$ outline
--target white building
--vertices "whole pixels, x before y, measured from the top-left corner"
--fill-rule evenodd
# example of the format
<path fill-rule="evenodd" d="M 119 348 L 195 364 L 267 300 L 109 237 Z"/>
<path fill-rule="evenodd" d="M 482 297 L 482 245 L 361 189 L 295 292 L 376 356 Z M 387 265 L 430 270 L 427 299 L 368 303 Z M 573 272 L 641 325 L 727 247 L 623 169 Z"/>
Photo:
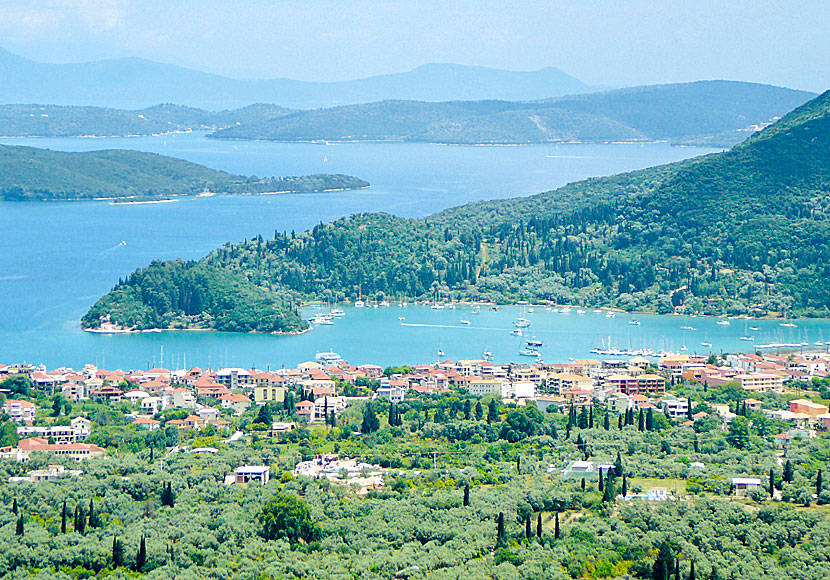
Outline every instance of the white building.
<path fill-rule="evenodd" d="M 377 398 L 387 400 L 393 403 L 400 403 L 405 399 L 406 393 L 406 388 L 395 386 L 383 386 L 377 389 Z"/>
<path fill-rule="evenodd" d="M 263 486 L 267 484 L 270 478 L 270 468 L 266 466 L 241 466 L 236 468 L 233 475 L 231 477 L 231 483 L 240 484 L 246 484 L 254 481 L 258 482 Z"/>

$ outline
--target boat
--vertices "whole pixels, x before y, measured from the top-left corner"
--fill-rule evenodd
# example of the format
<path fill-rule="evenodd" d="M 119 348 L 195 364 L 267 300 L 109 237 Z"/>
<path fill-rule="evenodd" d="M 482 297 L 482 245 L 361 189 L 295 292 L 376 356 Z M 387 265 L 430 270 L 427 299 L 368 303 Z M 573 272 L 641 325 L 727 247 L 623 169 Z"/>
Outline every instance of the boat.
<path fill-rule="evenodd" d="M 365 302 L 361 300 L 357 300 L 356 302 L 355 300 L 354 307 L 357 308 L 361 308 L 365 307 Z"/>
<path fill-rule="evenodd" d="M 385 300 L 380 302 L 379 306 L 384 307 L 388 307 L 390 306 L 390 302 Z"/>
<path fill-rule="evenodd" d="M 699 344 L 704 347 L 710 348 L 712 347 L 712 343 L 710 342 L 704 341 Z"/>
<path fill-rule="evenodd" d="M 438 348 L 437 353 L 439 357 L 443 357 L 445 354 L 445 352 L 443 350 L 439 349 Z"/>
<path fill-rule="evenodd" d="M 328 317 L 319 315 L 312 318 L 309 322 L 313 325 L 333 325 L 333 321 Z"/>
<path fill-rule="evenodd" d="M 722 319 L 717 322 L 718 326 L 719 325 L 727 326 L 731 324 L 729 320 L 726 319 Z"/>
<path fill-rule="evenodd" d="M 532 308 L 528 308 L 527 312 L 529 313 L 533 313 L 534 311 L 534 309 Z"/>
<path fill-rule="evenodd" d="M 755 326 L 751 326 L 750 328 L 749 326 L 749 330 L 754 331 L 760 331 L 760 328 Z"/>
<path fill-rule="evenodd" d="M 466 325 L 470 325 L 471 323 L 471 321 L 465 319 L 461 319 L 460 322 L 462 324 Z"/>
<path fill-rule="evenodd" d="M 607 311 L 605 315 L 606 318 L 615 318 L 616 314 L 614 312 L 610 311 Z"/>
<path fill-rule="evenodd" d="M 493 354 L 489 351 L 484 351 L 483 355 L 482 356 L 483 359 L 488 362 L 492 362 L 494 358 Z"/>
<path fill-rule="evenodd" d="M 518 317 L 515 322 L 514 320 L 514 325 L 518 328 L 526 328 L 530 326 L 530 323 L 528 319 L 522 317 Z"/>
<path fill-rule="evenodd" d="M 582 315 L 586 314 L 586 310 L 583 309 L 579 309 L 576 311 L 578 315 Z"/>
<path fill-rule="evenodd" d="M 405 321 L 405 317 L 401 316 L 399 316 L 398 319 L 400 321 Z"/>
<path fill-rule="evenodd" d="M 345 312 L 342 310 L 337 308 L 333 308 L 330 312 L 331 315 L 335 317 L 341 317 L 345 316 Z"/>
<path fill-rule="evenodd" d="M 642 325 L 641 324 L 641 322 L 637 320 L 629 320 L 628 324 L 638 326 Z"/>
<path fill-rule="evenodd" d="M 680 327 L 682 329 L 680 330 L 695 331 L 696 329 L 696 328 L 692 326 L 685 325 Z"/>
<path fill-rule="evenodd" d="M 497 305 L 495 305 L 490 308 L 491 311 L 499 311 L 500 309 L 501 308 Z"/>
<path fill-rule="evenodd" d="M 522 336 L 523 334 L 521 329 L 520 328 L 516 328 L 510 332 L 511 335 L 518 336 Z"/>
<path fill-rule="evenodd" d="M 787 323 L 780 323 L 779 326 L 783 327 L 794 328 L 798 326 L 794 323 L 790 322 L 785 322 Z"/>
<path fill-rule="evenodd" d="M 521 356 L 533 357 L 537 358 L 542 356 L 542 353 L 534 349 L 521 349 L 517 352 Z"/>
<path fill-rule="evenodd" d="M 334 351 L 330 351 L 326 352 L 320 352 L 316 353 L 315 360 L 318 362 L 328 364 L 334 364 L 342 361 L 342 357 Z"/>
<path fill-rule="evenodd" d="M 600 309 L 596 309 L 592 311 L 594 312 L 593 313 L 597 314 L 601 314 L 603 311 Z"/>
<path fill-rule="evenodd" d="M 752 342 L 755 341 L 755 338 L 750 336 L 741 336 L 739 339 L 739 340 L 744 341 L 748 341 Z"/>
<path fill-rule="evenodd" d="M 436 303 L 431 306 L 431 309 L 436 310 L 443 310 L 445 305 Z"/>
<path fill-rule="evenodd" d="M 524 343 L 529 347 L 542 347 L 544 343 L 540 340 L 536 339 L 529 339 Z"/>
<path fill-rule="evenodd" d="M 572 309 L 570 308 L 572 307 L 562 307 L 560 310 L 561 313 L 570 313 Z"/>

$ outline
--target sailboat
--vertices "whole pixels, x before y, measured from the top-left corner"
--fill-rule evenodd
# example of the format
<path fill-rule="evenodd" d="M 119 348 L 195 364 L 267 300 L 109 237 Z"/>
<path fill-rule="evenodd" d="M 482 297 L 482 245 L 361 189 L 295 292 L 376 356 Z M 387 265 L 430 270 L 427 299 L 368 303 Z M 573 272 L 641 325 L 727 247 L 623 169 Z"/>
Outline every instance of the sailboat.
<path fill-rule="evenodd" d="M 745 330 L 744 335 L 740 337 L 740 341 L 754 342 L 755 338 L 751 336 L 749 336 L 748 331 L 748 323 L 745 323 Z"/>

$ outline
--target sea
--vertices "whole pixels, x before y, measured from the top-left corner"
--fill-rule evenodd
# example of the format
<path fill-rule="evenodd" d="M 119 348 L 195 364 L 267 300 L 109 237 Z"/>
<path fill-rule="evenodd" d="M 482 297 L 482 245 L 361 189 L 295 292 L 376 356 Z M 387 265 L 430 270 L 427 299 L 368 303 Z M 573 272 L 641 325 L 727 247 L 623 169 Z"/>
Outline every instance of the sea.
<path fill-rule="evenodd" d="M 489 351 L 498 361 L 531 360 L 519 354 L 529 336 L 542 341 L 541 358 L 548 363 L 588 357 L 592 349 L 613 347 L 696 352 L 753 350 L 753 343 L 739 338 L 753 332 L 758 342 L 830 342 L 830 320 L 799 320 L 796 327 L 780 327 L 776 321 L 733 321 L 728 327 L 710 319 L 684 319 L 673 316 L 638 315 L 635 325 L 624 313 L 611 318 L 591 310 L 581 314 L 510 305 L 497 311 L 461 305 L 440 310 L 422 305 L 356 308 L 343 304 L 344 317 L 299 336 L 258 335 L 211 332 L 167 332 L 100 336 L 82 331 L 78 321 L 93 303 L 127 275 L 157 259 L 198 259 L 224 243 L 306 229 L 340 216 L 377 211 L 416 218 L 472 201 L 532 195 L 581 179 L 629 171 L 710 153 L 709 149 L 671 147 L 664 143 L 634 144 L 560 144 L 520 146 L 446 146 L 418 143 L 277 143 L 210 140 L 199 132 L 158 136 L 123 138 L 49 138 L 1 139 L 0 143 L 73 151 L 125 148 L 170 155 L 234 173 L 263 176 L 345 173 L 368 180 L 373 186 L 358 191 L 262 196 L 220 196 L 181 199 L 168 204 L 114 205 L 107 201 L 22 203 L 0 202 L 0 364 L 24 361 L 49 367 L 93 365 L 125 369 L 240 366 L 275 369 L 314 359 L 317 352 L 334 351 L 353 363 L 396 364 L 429 363 L 441 358 L 476 358 Z M 518 316 L 531 321 L 522 338 L 510 333 Z M 307 308 L 303 314 L 309 318 L 324 310 Z"/>

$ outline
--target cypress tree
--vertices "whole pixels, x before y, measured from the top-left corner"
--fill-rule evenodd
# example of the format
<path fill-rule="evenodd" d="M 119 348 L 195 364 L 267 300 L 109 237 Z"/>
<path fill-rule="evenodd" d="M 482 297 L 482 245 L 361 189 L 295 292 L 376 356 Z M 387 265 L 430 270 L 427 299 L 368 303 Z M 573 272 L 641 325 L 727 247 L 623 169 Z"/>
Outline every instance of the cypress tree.
<path fill-rule="evenodd" d="M 687 419 L 691 421 L 693 418 L 692 407 L 692 403 L 690 398 L 687 398 Z"/>
<path fill-rule="evenodd" d="M 463 494 L 463 506 L 465 507 L 469 506 L 470 494 L 470 488 L 469 484 L 465 484 Z"/>
<path fill-rule="evenodd" d="M 150 449 L 150 454 L 149 461 L 151 464 L 154 460 L 154 449 L 152 446 Z"/>
<path fill-rule="evenodd" d="M 16 497 L 13 500 L 12 510 L 13 514 L 18 515 L 19 515 L 19 511 L 18 504 Z"/>
<path fill-rule="evenodd" d="M 560 537 L 560 529 L 559 512 L 556 512 L 555 515 L 554 537 L 557 541 Z"/>
<path fill-rule="evenodd" d="M 99 527 L 98 524 L 99 524 L 97 515 L 94 510 L 94 503 L 92 498 L 90 498 L 88 514 L 88 524 L 90 528 L 94 528 Z"/>
<path fill-rule="evenodd" d="M 694 561 L 691 561 L 690 564 L 689 580 L 696 580 L 695 575 L 695 570 Z"/>
<path fill-rule="evenodd" d="M 21 513 L 17 521 L 15 534 L 18 536 L 23 536 L 24 534 L 24 517 L 22 513 Z"/>
<path fill-rule="evenodd" d="M 84 534 L 86 527 L 86 515 L 82 506 L 79 503 L 76 507 L 76 519 L 75 530 L 79 533 Z"/>
<path fill-rule="evenodd" d="M 542 539 L 542 512 L 539 512 L 537 517 L 536 530 L 536 535 L 538 539 Z"/>
<path fill-rule="evenodd" d="M 626 475 L 623 475 L 622 478 L 622 492 L 621 492 L 623 497 L 627 497 L 628 494 L 627 479 Z"/>
<path fill-rule="evenodd" d="M 528 515 L 525 518 L 525 535 L 527 540 L 531 539 L 532 534 L 531 521 L 531 517 L 532 516 Z"/>
<path fill-rule="evenodd" d="M 521 474 L 521 456 L 517 456 L 516 463 L 517 474 Z"/>
<path fill-rule="evenodd" d="M 146 536 L 142 535 L 139 547 L 136 556 L 135 571 L 138 572 L 142 571 L 146 563 L 146 550 L 145 537 Z"/>
<path fill-rule="evenodd" d="M 484 415 L 483 410 L 483 408 L 480 401 L 479 400 L 476 404 L 475 409 L 475 417 L 477 421 L 481 421 L 482 420 Z"/>
<path fill-rule="evenodd" d="M 585 491 L 586 487 L 586 481 L 584 477 L 583 477 L 581 481 L 581 488 L 583 492 Z"/>
<path fill-rule="evenodd" d="M 606 479 L 604 483 L 603 498 L 603 503 L 610 503 L 614 502 L 616 495 L 616 489 L 614 473 L 613 471 L 609 471 L 606 475 Z"/>
<path fill-rule="evenodd" d="M 113 539 L 112 550 L 112 558 L 113 568 L 117 568 L 124 565 L 124 549 L 123 544 L 116 535 Z"/>
<path fill-rule="evenodd" d="M 775 481 L 773 468 L 770 468 L 769 473 L 769 490 L 770 497 L 774 497 L 774 487 Z"/>
<path fill-rule="evenodd" d="M 503 546 L 505 542 L 506 538 L 505 527 L 505 520 L 503 512 L 499 512 L 497 519 L 497 546 Z"/>
<path fill-rule="evenodd" d="M 665 540 L 661 544 L 658 554 L 652 569 L 652 580 L 669 580 L 669 576 L 674 568 L 674 557 L 672 553 L 671 548 Z"/>
<path fill-rule="evenodd" d="M 784 467 L 783 474 L 783 480 L 788 483 L 792 483 L 794 472 L 792 464 L 790 460 L 787 460 Z"/>
<path fill-rule="evenodd" d="M 67 528 L 67 507 L 66 500 L 63 501 L 61 516 L 61 533 L 65 535 Z"/>
<path fill-rule="evenodd" d="M 638 431 L 643 432 L 645 427 L 644 416 L 644 414 L 642 409 L 641 408 L 639 412 L 638 423 Z"/>
<path fill-rule="evenodd" d="M 603 424 L 604 430 L 609 431 L 610 429 L 610 417 L 609 413 L 606 412 L 604 416 Z"/>
<path fill-rule="evenodd" d="M 594 421 L 593 408 L 592 406 L 589 410 L 589 420 L 588 425 L 590 429 L 594 429 Z"/>
<path fill-rule="evenodd" d="M 816 483 L 816 495 L 818 496 L 820 495 L 822 491 L 823 483 L 822 471 L 820 468 L 817 472 Z"/>
<path fill-rule="evenodd" d="M 674 572 L 675 580 L 680 580 L 680 569 L 679 558 L 675 560 L 675 567 Z"/>
<path fill-rule="evenodd" d="M 695 453 L 698 453 L 699 451 L 699 444 L 698 439 L 696 434 L 693 441 L 693 445 Z"/>
<path fill-rule="evenodd" d="M 464 418 L 469 421 L 471 418 L 471 413 L 472 409 L 471 407 L 471 403 L 469 399 L 466 399 L 464 405 Z"/>
<path fill-rule="evenodd" d="M 603 491 L 604 487 L 603 474 L 602 470 L 599 470 L 598 485 L 598 489 L 599 491 Z"/>
<path fill-rule="evenodd" d="M 645 421 L 645 427 L 647 431 L 653 431 L 655 426 L 654 421 L 653 411 L 650 407 L 647 411 Z"/>
<path fill-rule="evenodd" d="M 618 429 L 620 429 L 620 431 L 623 427 L 623 416 L 621 413 L 618 417 Z"/>
<path fill-rule="evenodd" d="M 496 401 L 493 399 L 489 402 L 488 407 L 487 421 L 489 425 L 498 420 L 498 409 Z"/>
<path fill-rule="evenodd" d="M 623 475 L 623 466 L 620 451 L 618 451 L 616 457 L 614 471 L 616 476 L 618 477 Z"/>

